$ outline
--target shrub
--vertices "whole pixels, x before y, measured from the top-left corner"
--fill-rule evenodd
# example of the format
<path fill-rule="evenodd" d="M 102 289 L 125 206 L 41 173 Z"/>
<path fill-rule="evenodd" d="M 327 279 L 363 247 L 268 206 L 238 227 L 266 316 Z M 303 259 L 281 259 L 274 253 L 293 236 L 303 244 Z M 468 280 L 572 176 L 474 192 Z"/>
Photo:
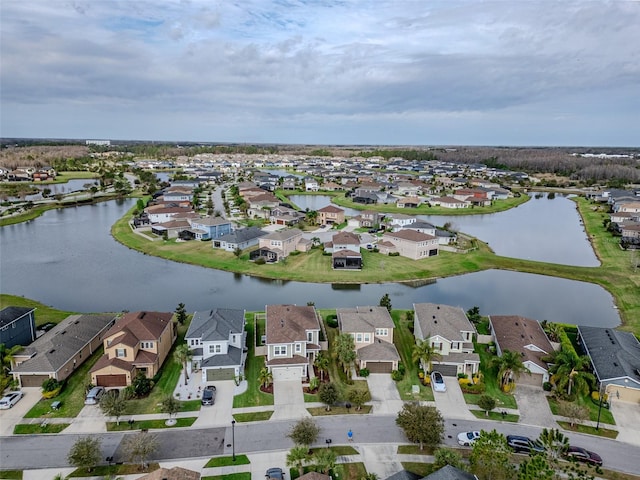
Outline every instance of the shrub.
<path fill-rule="evenodd" d="M 359 375 L 361 377 L 365 377 L 365 378 L 369 376 L 370 374 L 370 373 L 369 369 L 365 368 L 361 369 L 360 368 Z"/>
<path fill-rule="evenodd" d="M 60 390 L 62 384 L 55 379 L 53 378 L 49 378 L 45 380 L 44 380 L 42 384 L 42 388 L 43 392 L 51 392 L 57 390 L 55 389 Z"/>
<path fill-rule="evenodd" d="M 600 396 L 598 391 L 595 391 L 591 392 L 591 398 L 593 403 L 599 406 L 600 404 Z M 602 398 L 602 406 L 608 409 L 609 407 L 608 396 L 609 395 L 605 393 Z"/>
<path fill-rule="evenodd" d="M 330 327 L 334 328 L 338 327 L 338 321 L 335 315 L 332 315 L 327 318 L 327 325 Z"/>
<path fill-rule="evenodd" d="M 254 262 L 255 264 L 259 265 L 263 265 L 267 262 L 266 261 L 264 257 L 258 257 Z"/>
<path fill-rule="evenodd" d="M 62 389 L 62 386 L 60 386 L 54 390 L 43 392 L 42 397 L 45 399 L 49 399 L 57 397 L 60 393 Z"/>
<path fill-rule="evenodd" d="M 468 375 L 464 373 L 458 373 L 457 376 L 458 379 L 467 379 L 468 377 Z"/>
<path fill-rule="evenodd" d="M 462 386 L 472 385 L 472 381 L 467 378 L 461 377 L 463 378 L 459 378 L 458 381 L 459 385 Z"/>
<path fill-rule="evenodd" d="M 461 384 L 460 386 L 463 393 L 476 394 L 481 394 L 485 392 L 486 388 L 485 384 L 484 383 L 480 383 L 472 384 L 467 384 L 463 385 Z"/>
<path fill-rule="evenodd" d="M 402 377 L 403 376 L 405 375 L 406 369 L 402 362 L 399 362 L 398 365 L 398 370 Z"/>
<path fill-rule="evenodd" d="M 400 256 L 400 253 L 398 252 L 390 252 L 388 255 L 388 256 L 393 257 Z"/>
<path fill-rule="evenodd" d="M 543 383 L 543 390 L 548 392 L 552 390 L 552 385 L 549 381 Z"/>
<path fill-rule="evenodd" d="M 398 370 L 394 370 L 391 372 L 391 376 L 393 380 L 397 382 L 402 380 L 404 375 Z"/>

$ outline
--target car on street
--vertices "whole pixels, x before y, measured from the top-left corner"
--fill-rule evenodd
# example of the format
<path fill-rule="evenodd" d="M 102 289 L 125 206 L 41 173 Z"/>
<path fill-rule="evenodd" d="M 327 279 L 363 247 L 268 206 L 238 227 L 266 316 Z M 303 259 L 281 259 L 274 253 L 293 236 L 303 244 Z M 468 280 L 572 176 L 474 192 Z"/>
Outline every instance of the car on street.
<path fill-rule="evenodd" d="M 441 373 L 437 371 L 435 371 L 431 373 L 431 383 L 432 387 L 435 392 L 446 392 L 446 385 L 443 377 Z"/>
<path fill-rule="evenodd" d="M 575 460 L 580 462 L 587 463 L 592 465 L 601 466 L 603 462 L 601 457 L 596 453 L 585 449 L 581 447 L 573 446 L 569 446 L 566 452 L 564 452 L 564 457 L 570 460 Z"/>
<path fill-rule="evenodd" d="M 23 397 L 23 393 L 20 391 L 13 391 L 6 394 L 0 401 L 0 409 L 10 409 Z"/>
<path fill-rule="evenodd" d="M 458 434 L 457 440 L 459 445 L 464 446 L 472 446 L 475 442 L 480 436 L 480 431 L 469 431 L 467 432 L 462 432 Z"/>
<path fill-rule="evenodd" d="M 277 467 L 274 467 L 267 470 L 265 475 L 267 480 L 283 480 L 284 478 L 284 473 L 282 469 Z"/>
<path fill-rule="evenodd" d="M 543 446 L 539 441 L 535 441 L 526 436 L 510 435 L 506 436 L 508 446 L 516 453 L 543 453 L 545 450 Z"/>
<path fill-rule="evenodd" d="M 215 404 L 216 392 L 216 387 L 213 385 L 207 385 L 204 390 L 202 394 L 201 404 L 204 406 L 205 405 L 213 405 Z"/>

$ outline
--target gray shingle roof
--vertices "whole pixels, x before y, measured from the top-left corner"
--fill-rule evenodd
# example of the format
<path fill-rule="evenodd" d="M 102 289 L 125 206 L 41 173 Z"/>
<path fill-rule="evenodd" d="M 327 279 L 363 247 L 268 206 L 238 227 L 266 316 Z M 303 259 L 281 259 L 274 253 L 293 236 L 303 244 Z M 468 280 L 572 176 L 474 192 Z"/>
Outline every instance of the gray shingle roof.
<path fill-rule="evenodd" d="M 242 350 L 236 347 L 230 346 L 228 348 L 228 353 L 225 355 L 214 355 L 207 358 L 203 360 L 201 364 L 202 368 L 211 367 L 234 366 L 241 365 Z"/>
<path fill-rule="evenodd" d="M 388 311 L 385 307 L 375 306 L 360 306 L 353 308 L 340 308 L 336 310 L 340 326 L 341 331 L 347 333 L 370 332 L 374 332 L 376 328 L 394 328 L 393 322 Z"/>
<path fill-rule="evenodd" d="M 223 235 L 217 240 L 224 241 L 230 243 L 241 243 L 257 238 L 259 238 L 268 234 L 261 229 L 257 227 L 247 227 L 235 231 L 228 234 Z"/>
<path fill-rule="evenodd" d="M 228 341 L 230 333 L 242 333 L 244 329 L 244 319 L 245 311 L 240 309 L 223 309 L 218 308 L 210 310 L 195 312 L 187 332 L 184 338 L 197 338 L 203 341 Z"/>
<path fill-rule="evenodd" d="M 445 338 L 452 341 L 457 341 L 464 340 L 461 334 L 462 331 L 476 332 L 474 328 L 461 307 L 456 307 L 442 304 L 424 303 L 414 304 L 415 320 L 420 323 L 420 327 L 423 335 L 440 335 Z"/>
<path fill-rule="evenodd" d="M 632 333 L 609 328 L 578 326 L 579 333 L 583 346 L 590 358 L 597 377 L 601 381 L 624 377 L 628 377 L 640 383 L 640 343 Z"/>
<path fill-rule="evenodd" d="M 450 465 L 446 465 L 438 470 L 423 478 L 422 480 L 477 480 L 476 476 L 470 473 L 452 466 Z"/>
<path fill-rule="evenodd" d="M 397 361 L 401 359 L 394 344 L 379 339 L 375 339 L 374 343 L 365 346 L 357 350 L 357 355 L 360 360 L 369 361 Z"/>
<path fill-rule="evenodd" d="M 11 323 L 15 320 L 27 314 L 36 308 L 24 307 L 10 306 L 5 308 L 0 311 L 0 328 L 5 326 Z"/>

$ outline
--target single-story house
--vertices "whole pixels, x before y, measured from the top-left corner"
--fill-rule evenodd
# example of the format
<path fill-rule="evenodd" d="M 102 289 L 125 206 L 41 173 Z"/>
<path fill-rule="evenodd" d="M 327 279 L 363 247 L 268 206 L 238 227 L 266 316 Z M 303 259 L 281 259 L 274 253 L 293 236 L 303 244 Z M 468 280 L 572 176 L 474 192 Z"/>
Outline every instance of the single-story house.
<path fill-rule="evenodd" d="M 238 247 L 242 250 L 258 245 L 259 239 L 268 233 L 257 227 L 253 226 L 239 229 L 215 239 L 212 242 L 214 248 L 220 248 L 233 253 Z"/>

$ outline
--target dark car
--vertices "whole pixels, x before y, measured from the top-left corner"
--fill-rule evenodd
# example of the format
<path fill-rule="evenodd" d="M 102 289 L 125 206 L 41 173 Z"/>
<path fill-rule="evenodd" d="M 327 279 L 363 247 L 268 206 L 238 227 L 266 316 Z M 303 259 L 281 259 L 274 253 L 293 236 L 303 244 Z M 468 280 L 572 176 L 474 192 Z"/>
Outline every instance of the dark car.
<path fill-rule="evenodd" d="M 267 480 L 283 480 L 284 478 L 284 474 L 282 469 L 280 468 L 275 467 L 273 468 L 269 468 L 267 471 L 265 475 Z"/>
<path fill-rule="evenodd" d="M 564 454 L 567 459 L 587 463 L 594 465 L 601 466 L 603 462 L 600 456 L 594 452 L 585 449 L 581 447 L 574 446 L 570 446 Z"/>
<path fill-rule="evenodd" d="M 205 388 L 202 395 L 202 399 L 201 401 L 202 405 L 214 405 L 215 403 L 216 391 L 216 387 L 212 385 L 209 385 L 205 387 Z"/>
<path fill-rule="evenodd" d="M 541 443 L 532 440 L 528 437 L 525 436 L 509 435 L 505 438 L 507 438 L 507 442 L 510 448 L 514 450 L 515 453 L 543 453 L 545 450 Z"/>

